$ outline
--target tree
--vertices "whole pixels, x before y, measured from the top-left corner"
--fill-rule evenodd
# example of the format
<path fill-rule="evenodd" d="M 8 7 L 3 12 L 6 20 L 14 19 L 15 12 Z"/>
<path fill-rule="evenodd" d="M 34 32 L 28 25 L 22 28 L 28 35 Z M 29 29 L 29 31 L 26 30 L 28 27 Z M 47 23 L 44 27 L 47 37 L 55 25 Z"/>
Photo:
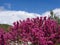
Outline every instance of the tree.
<path fill-rule="evenodd" d="M 51 15 L 50 17 L 51 19 L 55 19 L 58 23 L 59 25 L 60 23 L 60 18 L 55 15 L 53 11 L 50 11 L 50 15 Z"/>
<path fill-rule="evenodd" d="M 51 17 L 49 18 L 54 19 L 54 15 L 52 10 L 50 13 Z"/>

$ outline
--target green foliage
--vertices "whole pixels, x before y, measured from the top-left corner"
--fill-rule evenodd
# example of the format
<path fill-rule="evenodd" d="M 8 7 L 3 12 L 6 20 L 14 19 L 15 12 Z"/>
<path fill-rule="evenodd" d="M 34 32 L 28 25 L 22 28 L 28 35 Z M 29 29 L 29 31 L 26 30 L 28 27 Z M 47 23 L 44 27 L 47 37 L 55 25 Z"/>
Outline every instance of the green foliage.
<path fill-rule="evenodd" d="M 60 18 L 59 18 L 56 16 L 55 16 L 53 11 L 51 11 L 50 14 L 51 14 L 50 18 L 53 19 L 55 19 L 58 23 L 59 25 L 60 23 Z"/>
<path fill-rule="evenodd" d="M 50 12 L 51 16 L 53 16 L 53 11 Z"/>
<path fill-rule="evenodd" d="M 50 11 L 50 16 L 51 14 L 50 18 L 53 19 L 54 19 L 54 16 L 53 11 Z"/>
<path fill-rule="evenodd" d="M 58 45 L 60 45 L 59 43 Z"/>
<path fill-rule="evenodd" d="M 0 28 L 4 28 L 7 32 L 9 30 L 7 29 L 11 26 L 7 24 L 0 24 Z"/>
<path fill-rule="evenodd" d="M 58 22 L 60 25 L 60 18 L 58 18 Z"/>
<path fill-rule="evenodd" d="M 54 44 L 56 45 L 60 45 L 60 43 L 56 43 L 58 44 Z"/>

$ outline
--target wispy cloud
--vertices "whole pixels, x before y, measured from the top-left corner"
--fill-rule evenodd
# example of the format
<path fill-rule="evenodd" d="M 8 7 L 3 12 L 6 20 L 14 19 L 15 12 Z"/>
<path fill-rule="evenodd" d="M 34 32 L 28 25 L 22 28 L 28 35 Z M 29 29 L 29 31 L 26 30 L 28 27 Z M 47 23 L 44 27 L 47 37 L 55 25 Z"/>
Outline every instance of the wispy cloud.
<path fill-rule="evenodd" d="M 0 6 L 0 11 L 2 11 L 6 10 L 4 6 Z"/>
<path fill-rule="evenodd" d="M 4 3 L 4 4 L 7 8 L 11 9 L 11 3 Z"/>
<path fill-rule="evenodd" d="M 1 6 L 0 7 L 0 11 L 12 10 L 11 9 L 11 4 L 9 3 L 5 3 Z"/>

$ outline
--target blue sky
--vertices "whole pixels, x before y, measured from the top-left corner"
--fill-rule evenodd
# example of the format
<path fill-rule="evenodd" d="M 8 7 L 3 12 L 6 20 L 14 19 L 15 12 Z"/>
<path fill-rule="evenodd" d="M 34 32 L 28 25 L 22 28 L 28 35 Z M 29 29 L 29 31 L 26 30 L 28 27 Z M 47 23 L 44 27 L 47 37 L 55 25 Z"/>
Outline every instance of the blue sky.
<path fill-rule="evenodd" d="M 10 10 L 19 10 L 29 12 L 33 13 L 37 13 L 41 14 L 47 11 L 52 10 L 56 8 L 60 8 L 60 0 L 0 0 L 0 8 L 2 5 L 5 9 Z"/>

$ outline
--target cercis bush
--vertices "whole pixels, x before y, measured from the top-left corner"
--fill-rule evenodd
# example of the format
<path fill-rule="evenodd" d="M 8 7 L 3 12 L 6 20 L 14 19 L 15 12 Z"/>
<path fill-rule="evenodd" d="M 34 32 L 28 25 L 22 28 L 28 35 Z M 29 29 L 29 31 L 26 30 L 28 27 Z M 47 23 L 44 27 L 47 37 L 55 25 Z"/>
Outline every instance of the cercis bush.
<path fill-rule="evenodd" d="M 8 32 L 4 31 L 5 30 L 0 28 L 0 45 L 9 45 L 8 41 L 9 43 L 9 40 L 15 42 L 15 41 L 20 42 L 18 41 L 23 42 L 31 42 L 32 45 L 56 45 L 60 43 L 60 26 L 56 20 L 50 19 L 51 18 L 46 19 L 46 17 L 42 18 L 43 17 L 39 17 L 35 18 L 31 18 L 33 19 L 28 18 L 25 20 L 21 21 L 21 20 L 13 23 L 13 26 L 10 27 Z M 2 44 L 2 42 L 3 42 L 3 43 Z M 18 45 L 19 45 L 19 44 L 18 43 Z"/>
<path fill-rule="evenodd" d="M 7 32 L 2 28 L 0 28 L 0 45 L 8 45 L 8 40 L 11 40 L 12 39 L 12 35 L 8 32 Z"/>
<path fill-rule="evenodd" d="M 15 39 L 19 39 L 17 40 L 21 39 L 21 41 L 28 42 L 30 41 L 33 45 L 55 45 L 56 41 L 58 43 L 60 43 L 59 41 L 60 39 L 60 26 L 57 21 L 54 20 L 49 18 L 47 20 L 46 17 L 42 18 L 41 16 L 40 18 L 38 17 L 36 18 L 31 18 L 33 19 L 27 18 L 26 20 L 20 21 L 22 20 L 12 23 L 15 25 L 12 26 L 12 30 L 14 33 L 16 37 Z"/>

